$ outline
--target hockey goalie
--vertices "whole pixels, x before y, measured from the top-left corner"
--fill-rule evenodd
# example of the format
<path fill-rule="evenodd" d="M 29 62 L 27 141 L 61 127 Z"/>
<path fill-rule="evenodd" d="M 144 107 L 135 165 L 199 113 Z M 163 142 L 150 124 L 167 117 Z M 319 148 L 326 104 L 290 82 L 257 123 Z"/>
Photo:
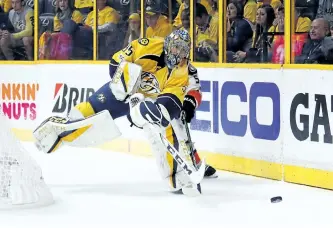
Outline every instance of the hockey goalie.
<path fill-rule="evenodd" d="M 71 110 L 67 117 L 59 117 L 53 116 L 45 120 L 34 132 L 37 147 L 47 153 L 54 152 L 64 144 L 72 146 L 84 147 L 97 145 L 114 139 L 120 136 L 120 132 L 113 120 L 126 115 L 132 125 L 143 130 L 151 144 L 152 150 L 162 177 L 168 185 L 171 191 L 184 193 L 185 195 L 194 196 L 202 194 L 200 183 L 207 170 L 211 169 L 211 174 L 215 174 L 215 169 L 206 165 L 204 161 L 198 161 L 198 157 L 188 144 L 188 136 L 186 132 L 184 122 L 190 120 L 199 101 L 200 97 L 195 98 L 197 93 L 201 96 L 197 78 L 191 78 L 191 74 L 196 73 L 196 69 L 188 62 L 191 45 L 189 34 L 184 30 L 176 30 L 163 40 L 159 38 L 135 40 L 126 48 L 114 55 L 110 65 L 110 71 L 111 81 L 103 86 L 85 102 L 79 104 Z M 188 111 L 183 107 L 186 102 L 193 107 L 193 113 Z M 189 91 L 196 91 L 193 96 Z M 191 85 L 191 80 L 195 81 Z"/>

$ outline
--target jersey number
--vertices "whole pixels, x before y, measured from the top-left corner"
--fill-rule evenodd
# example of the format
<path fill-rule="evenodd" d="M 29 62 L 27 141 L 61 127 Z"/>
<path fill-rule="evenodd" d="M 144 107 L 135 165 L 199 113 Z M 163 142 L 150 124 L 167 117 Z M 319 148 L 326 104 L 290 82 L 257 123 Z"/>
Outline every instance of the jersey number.
<path fill-rule="evenodd" d="M 128 56 L 131 56 L 133 53 L 133 47 L 131 45 L 127 46 L 127 47 L 123 49 L 124 54 Z"/>
<path fill-rule="evenodd" d="M 196 73 L 192 75 L 194 78 L 196 82 L 196 84 L 200 84 L 200 81 L 197 74 Z"/>

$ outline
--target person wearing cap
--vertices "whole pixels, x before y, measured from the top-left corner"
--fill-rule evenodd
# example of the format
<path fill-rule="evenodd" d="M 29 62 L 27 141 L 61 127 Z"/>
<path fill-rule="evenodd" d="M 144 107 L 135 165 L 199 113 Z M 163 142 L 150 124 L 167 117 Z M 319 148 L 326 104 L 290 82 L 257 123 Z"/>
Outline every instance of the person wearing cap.
<path fill-rule="evenodd" d="M 137 39 L 140 38 L 141 19 L 139 14 L 137 13 L 132 13 L 129 17 L 128 21 L 129 21 L 130 34 L 129 36 L 128 43 L 131 43 L 132 41 Z"/>
<path fill-rule="evenodd" d="M 151 6 L 147 6 L 146 11 L 146 20 L 148 27 L 146 31 L 146 37 L 149 38 L 159 37 L 164 38 L 172 32 L 172 26 L 169 22 L 167 17 L 161 14 L 160 10 Z"/>

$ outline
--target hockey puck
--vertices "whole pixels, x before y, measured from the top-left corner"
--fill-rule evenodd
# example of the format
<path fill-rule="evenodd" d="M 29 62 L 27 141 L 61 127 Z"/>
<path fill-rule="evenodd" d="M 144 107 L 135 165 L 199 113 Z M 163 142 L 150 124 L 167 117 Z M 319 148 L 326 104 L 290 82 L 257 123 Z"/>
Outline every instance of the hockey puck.
<path fill-rule="evenodd" d="M 271 199 L 271 203 L 278 203 L 282 201 L 282 197 L 280 196 L 275 196 L 277 197 L 272 197 Z"/>

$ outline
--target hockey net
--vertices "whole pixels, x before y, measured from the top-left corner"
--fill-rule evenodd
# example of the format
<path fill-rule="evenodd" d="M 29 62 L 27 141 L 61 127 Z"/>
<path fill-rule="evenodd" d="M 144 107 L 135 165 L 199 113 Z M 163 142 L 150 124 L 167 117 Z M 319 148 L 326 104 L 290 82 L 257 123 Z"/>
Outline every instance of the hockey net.
<path fill-rule="evenodd" d="M 9 122 L 6 117 L 2 114 L 0 105 L 0 209 L 11 207 L 32 206 L 39 206 L 51 204 L 53 201 L 53 197 L 47 185 L 45 184 L 40 167 L 24 148 L 20 141 L 15 136 L 11 129 Z"/>

